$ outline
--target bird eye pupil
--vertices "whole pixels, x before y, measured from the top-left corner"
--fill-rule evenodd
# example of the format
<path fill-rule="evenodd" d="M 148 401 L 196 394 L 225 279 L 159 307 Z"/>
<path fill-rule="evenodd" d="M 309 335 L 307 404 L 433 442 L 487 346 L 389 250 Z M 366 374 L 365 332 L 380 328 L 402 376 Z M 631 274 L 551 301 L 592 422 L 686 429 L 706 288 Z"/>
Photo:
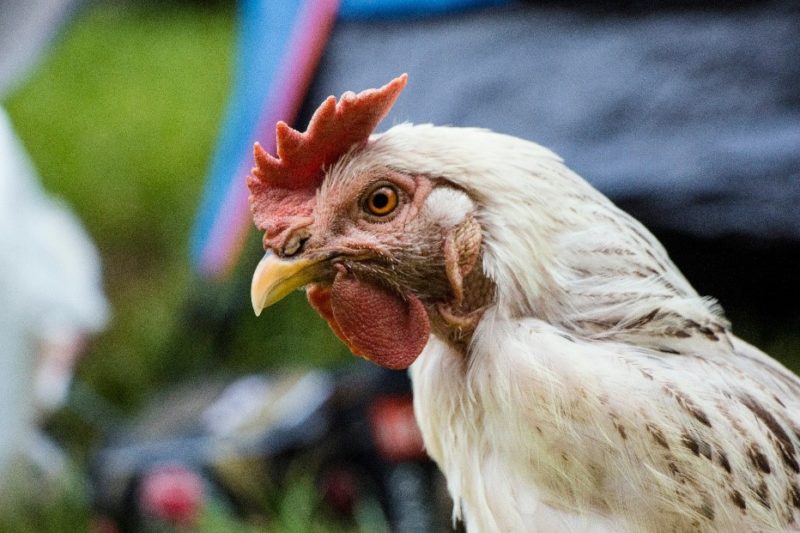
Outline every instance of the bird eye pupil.
<path fill-rule="evenodd" d="M 382 193 L 377 193 L 373 198 L 373 204 L 375 208 L 381 209 L 385 208 L 388 204 L 389 200 L 386 194 Z"/>

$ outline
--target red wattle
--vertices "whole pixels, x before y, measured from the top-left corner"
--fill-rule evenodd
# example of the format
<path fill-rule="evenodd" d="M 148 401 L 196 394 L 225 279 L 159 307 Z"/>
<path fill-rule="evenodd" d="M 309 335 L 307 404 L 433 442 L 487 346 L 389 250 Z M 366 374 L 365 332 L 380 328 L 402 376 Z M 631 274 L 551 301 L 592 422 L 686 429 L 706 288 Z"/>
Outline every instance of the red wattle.
<path fill-rule="evenodd" d="M 336 334 L 350 349 L 353 353 L 367 358 L 379 365 L 392 369 L 404 369 L 411 365 L 427 343 L 430 332 L 430 326 L 424 306 L 413 294 L 408 294 L 405 298 L 383 287 L 357 279 L 346 271 L 339 271 L 331 288 L 311 287 L 307 292 L 310 303 L 326 320 Z"/>

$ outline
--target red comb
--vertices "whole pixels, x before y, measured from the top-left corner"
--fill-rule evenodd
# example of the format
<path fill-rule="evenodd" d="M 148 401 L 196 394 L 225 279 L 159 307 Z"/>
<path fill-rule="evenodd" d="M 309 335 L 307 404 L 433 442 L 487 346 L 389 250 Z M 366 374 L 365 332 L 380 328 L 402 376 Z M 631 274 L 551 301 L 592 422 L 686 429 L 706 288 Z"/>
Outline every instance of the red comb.
<path fill-rule="evenodd" d="M 334 96 L 328 97 L 315 112 L 305 132 L 296 131 L 281 121 L 276 124 L 276 157 L 269 154 L 257 143 L 253 146 L 256 165 L 247 181 L 251 192 L 250 201 L 256 225 L 272 234 L 280 230 L 277 226 L 287 227 L 280 219 L 308 216 L 311 210 L 310 202 L 323 177 L 323 169 L 336 161 L 353 146 L 359 143 L 365 143 L 378 124 L 387 114 L 407 82 L 407 75 L 403 74 L 379 89 L 369 89 L 356 94 L 350 92 L 344 93 L 338 102 Z"/>

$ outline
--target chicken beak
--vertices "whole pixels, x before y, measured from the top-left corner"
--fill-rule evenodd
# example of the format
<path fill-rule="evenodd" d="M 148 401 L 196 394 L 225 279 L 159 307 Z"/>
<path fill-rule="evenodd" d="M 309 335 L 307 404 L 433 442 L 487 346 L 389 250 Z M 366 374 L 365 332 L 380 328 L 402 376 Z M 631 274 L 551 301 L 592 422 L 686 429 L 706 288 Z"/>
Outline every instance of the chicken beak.
<path fill-rule="evenodd" d="M 261 260 L 257 266 L 254 273 L 251 286 L 251 301 L 255 313 L 258 317 L 263 309 L 281 300 L 294 290 L 304 286 L 316 280 L 323 274 L 325 257 L 311 258 L 281 259 L 269 251 Z"/>

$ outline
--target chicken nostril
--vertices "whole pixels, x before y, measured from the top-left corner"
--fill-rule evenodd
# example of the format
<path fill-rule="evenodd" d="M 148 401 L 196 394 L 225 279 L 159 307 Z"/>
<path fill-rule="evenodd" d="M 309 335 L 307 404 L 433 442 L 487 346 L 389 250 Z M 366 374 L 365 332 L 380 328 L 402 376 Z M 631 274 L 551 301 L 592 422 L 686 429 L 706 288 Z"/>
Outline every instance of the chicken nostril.
<path fill-rule="evenodd" d="M 300 230 L 289 236 L 282 248 L 281 256 L 286 257 L 292 257 L 302 252 L 305 247 L 306 242 L 310 239 L 310 234 L 304 230 Z"/>

